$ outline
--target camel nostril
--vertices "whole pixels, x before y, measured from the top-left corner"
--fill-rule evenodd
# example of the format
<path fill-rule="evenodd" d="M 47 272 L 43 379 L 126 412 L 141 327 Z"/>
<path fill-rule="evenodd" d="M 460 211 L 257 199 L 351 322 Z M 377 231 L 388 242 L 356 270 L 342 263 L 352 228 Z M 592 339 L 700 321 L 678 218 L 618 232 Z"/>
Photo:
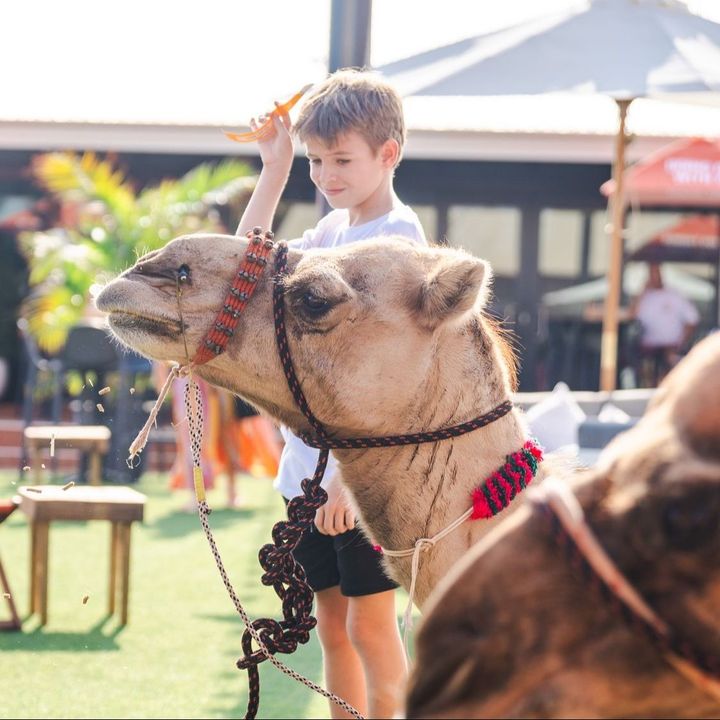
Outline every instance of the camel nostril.
<path fill-rule="evenodd" d="M 190 268 L 185 264 L 180 266 L 177 272 L 178 281 L 182 284 L 189 284 L 190 280 Z"/>

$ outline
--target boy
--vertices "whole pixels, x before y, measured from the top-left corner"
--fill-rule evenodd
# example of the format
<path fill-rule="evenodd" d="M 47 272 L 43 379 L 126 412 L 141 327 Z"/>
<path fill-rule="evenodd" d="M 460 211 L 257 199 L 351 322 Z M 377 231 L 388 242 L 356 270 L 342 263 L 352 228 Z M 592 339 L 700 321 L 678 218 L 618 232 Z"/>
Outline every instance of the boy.
<path fill-rule="evenodd" d="M 383 572 L 379 556 L 356 525 L 355 513 L 339 481 L 336 463 L 331 456 L 322 484 L 329 496 L 326 504 L 317 511 L 312 531 L 305 533 L 294 554 L 303 567 L 316 594 L 317 631 L 322 648 L 327 689 L 346 700 L 365 716 L 391 718 L 399 703 L 407 668 L 396 620 L 394 589 L 398 587 Z M 416 214 L 399 200 L 393 189 L 393 173 L 400 160 L 405 131 L 401 99 L 393 89 L 372 73 L 344 70 L 335 73 L 313 90 L 303 106 L 293 132 L 305 143 L 311 179 L 334 210 L 290 246 L 302 248 L 332 247 L 384 235 L 401 235 L 425 245 L 425 236 Z M 277 205 L 288 178 L 294 154 L 289 116 L 274 117 L 275 135 L 258 143 L 263 166 L 258 183 L 239 225 L 238 234 L 243 234 L 254 226 L 270 228 Z M 285 443 L 275 484 L 286 500 L 301 494 L 300 481 L 314 472 L 318 451 L 308 447 L 288 430 L 282 427 Z M 343 711 L 331 702 L 331 717 L 347 717 Z M 250 123 L 254 131 L 264 117 Z"/>

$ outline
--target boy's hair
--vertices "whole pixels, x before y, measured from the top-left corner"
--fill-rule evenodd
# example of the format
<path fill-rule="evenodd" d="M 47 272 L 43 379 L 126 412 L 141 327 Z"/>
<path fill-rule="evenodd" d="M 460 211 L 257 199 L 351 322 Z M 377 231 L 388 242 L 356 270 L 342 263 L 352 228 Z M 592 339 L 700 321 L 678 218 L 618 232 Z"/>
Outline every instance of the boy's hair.
<path fill-rule="evenodd" d="M 401 156 L 406 136 L 402 101 L 397 91 L 378 75 L 364 70 L 344 69 L 337 71 L 313 89 L 301 109 L 298 120 L 294 125 L 295 134 L 303 141 L 313 137 L 333 146 L 341 134 L 352 130 L 358 132 L 376 152 L 389 138 L 398 141 Z"/>

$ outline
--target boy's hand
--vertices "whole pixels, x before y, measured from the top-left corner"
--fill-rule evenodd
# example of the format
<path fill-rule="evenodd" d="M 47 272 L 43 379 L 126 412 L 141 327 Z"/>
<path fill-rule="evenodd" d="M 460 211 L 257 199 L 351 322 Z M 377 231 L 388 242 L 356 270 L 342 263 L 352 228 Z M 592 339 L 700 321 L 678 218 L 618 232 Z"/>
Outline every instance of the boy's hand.
<path fill-rule="evenodd" d="M 269 137 L 258 141 L 259 150 L 263 166 L 269 169 L 280 169 L 289 172 L 293 159 L 293 142 L 290 134 L 291 122 L 288 114 L 278 112 L 277 114 L 265 115 L 250 120 L 250 129 L 256 131 L 270 116 L 275 132 Z M 277 100 L 274 105 L 279 106 Z"/>
<path fill-rule="evenodd" d="M 316 511 L 315 524 L 320 533 L 332 536 L 354 529 L 356 522 L 356 517 L 345 491 L 340 482 L 337 474 L 330 479 L 325 489 L 328 494 L 328 501 Z"/>

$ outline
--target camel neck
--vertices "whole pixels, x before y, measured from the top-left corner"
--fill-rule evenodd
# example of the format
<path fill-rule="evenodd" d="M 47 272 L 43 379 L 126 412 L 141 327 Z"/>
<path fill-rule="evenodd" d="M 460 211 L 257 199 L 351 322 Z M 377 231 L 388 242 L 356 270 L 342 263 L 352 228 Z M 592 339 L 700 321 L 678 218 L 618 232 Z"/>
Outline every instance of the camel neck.
<path fill-rule="evenodd" d="M 374 528 L 379 518 L 386 517 L 388 536 L 375 538 L 380 543 L 391 547 L 399 545 L 401 535 L 411 546 L 418 537 L 433 535 L 472 505 L 474 492 L 480 484 L 501 466 L 508 455 L 521 449 L 526 440 L 521 424 L 514 411 L 490 425 L 455 438 L 409 446 L 360 450 L 335 450 L 344 480 L 350 487 L 364 517 L 371 518 Z M 411 494 L 418 502 L 407 502 L 408 488 L 415 488 Z M 402 527 L 392 519 L 396 513 L 403 518 Z"/>

